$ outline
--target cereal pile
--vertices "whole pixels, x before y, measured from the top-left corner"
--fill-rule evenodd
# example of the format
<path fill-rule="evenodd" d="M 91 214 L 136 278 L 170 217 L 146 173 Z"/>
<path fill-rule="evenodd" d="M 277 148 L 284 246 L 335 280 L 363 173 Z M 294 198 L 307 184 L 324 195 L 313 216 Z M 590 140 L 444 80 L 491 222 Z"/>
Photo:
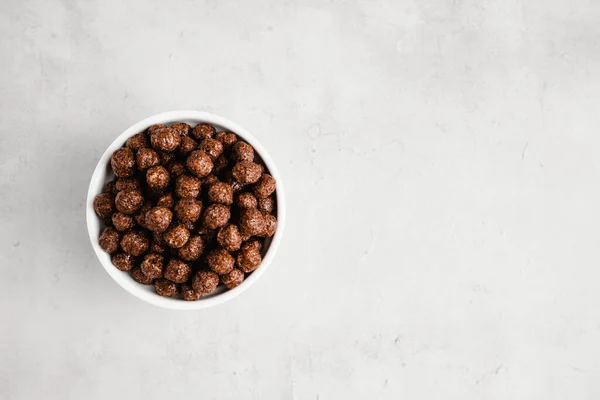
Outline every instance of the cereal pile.
<path fill-rule="evenodd" d="M 111 165 L 117 179 L 107 183 L 103 192 L 95 197 L 93 204 L 95 212 L 107 225 L 98 238 L 101 248 L 112 256 L 112 262 L 118 270 L 129 271 L 136 282 L 153 286 L 159 295 L 194 300 L 213 292 L 221 284 L 231 289 L 239 285 L 247 275 L 260 266 L 264 238 L 273 236 L 277 228 L 275 192 L 276 182 L 255 155 L 253 147 L 230 132 L 217 132 L 210 124 L 199 124 L 192 129 L 189 124 L 178 122 L 171 125 L 154 125 L 128 139 L 124 147 L 112 153 Z"/>

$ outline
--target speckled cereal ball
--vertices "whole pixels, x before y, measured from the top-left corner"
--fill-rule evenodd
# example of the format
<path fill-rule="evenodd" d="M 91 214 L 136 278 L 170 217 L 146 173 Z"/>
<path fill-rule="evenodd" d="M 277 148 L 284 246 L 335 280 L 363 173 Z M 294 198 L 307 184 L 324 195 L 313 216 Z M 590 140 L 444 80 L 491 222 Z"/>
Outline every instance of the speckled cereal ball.
<path fill-rule="evenodd" d="M 231 215 L 228 207 L 224 205 L 220 204 L 212 204 L 206 208 L 203 217 L 203 227 L 210 229 L 215 229 L 225 225 L 229 220 Z"/>
<path fill-rule="evenodd" d="M 158 233 L 164 232 L 169 226 L 172 220 L 173 214 L 170 209 L 165 207 L 158 206 L 149 210 L 146 214 L 144 219 L 146 227 L 152 231 Z"/>
<path fill-rule="evenodd" d="M 264 232 L 265 228 L 265 221 L 264 217 L 262 213 L 256 209 L 246 209 L 242 214 L 240 218 L 240 230 L 243 235 L 253 236 L 258 235 Z"/>
<path fill-rule="evenodd" d="M 150 253 L 145 255 L 142 262 L 140 266 L 141 270 L 144 274 L 146 276 L 152 279 L 162 278 L 163 274 L 164 262 L 164 258 L 162 255 L 154 253 Z"/>
<path fill-rule="evenodd" d="M 205 152 L 210 158 L 213 162 L 222 154 L 224 149 L 223 144 L 219 141 L 215 139 L 210 138 L 206 138 L 201 141 L 198 146 L 198 149 Z"/>
<path fill-rule="evenodd" d="M 168 171 L 162 166 L 156 166 L 149 169 L 146 174 L 146 180 L 149 187 L 156 190 L 160 190 L 165 189 L 169 185 L 170 181 L 170 176 Z"/>
<path fill-rule="evenodd" d="M 260 252 L 262 250 L 263 244 L 262 240 L 257 238 L 252 238 L 242 244 L 242 249 L 254 248 L 255 249 Z"/>
<path fill-rule="evenodd" d="M 229 166 L 229 162 L 228 158 L 224 155 L 223 154 L 217 158 L 213 163 L 214 165 L 213 172 L 218 174 L 225 170 Z"/>
<path fill-rule="evenodd" d="M 136 267 L 131 270 L 131 275 L 134 280 L 135 281 L 141 284 L 148 285 L 152 284 L 153 280 L 153 279 L 148 277 L 143 273 L 139 267 Z"/>
<path fill-rule="evenodd" d="M 112 223 L 116 230 L 123 232 L 134 227 L 136 223 L 133 216 L 124 214 L 119 212 L 117 212 L 112 215 Z"/>
<path fill-rule="evenodd" d="M 276 181 L 271 175 L 267 174 L 263 174 L 255 185 L 253 191 L 257 198 L 266 198 L 272 194 L 276 189 Z"/>
<path fill-rule="evenodd" d="M 147 136 L 143 133 L 140 133 L 136 134 L 131 137 L 126 141 L 125 146 L 135 152 L 142 148 L 144 148 L 148 147 L 148 141 Z"/>
<path fill-rule="evenodd" d="M 130 271 L 134 267 L 134 263 L 135 259 L 132 255 L 124 253 L 120 253 L 113 255 L 111 260 L 113 265 L 118 269 L 122 271 Z"/>
<path fill-rule="evenodd" d="M 117 192 L 117 193 L 124 190 L 130 190 L 141 191 L 141 184 L 139 180 L 134 178 L 118 178 L 115 182 L 115 188 Z"/>
<path fill-rule="evenodd" d="M 143 228 L 147 228 L 145 222 L 145 216 L 146 212 L 150 210 L 152 207 L 152 203 L 148 200 L 146 200 L 141 208 L 138 213 L 135 214 L 134 217 L 135 220 L 138 225 Z"/>
<path fill-rule="evenodd" d="M 178 256 L 182 259 L 186 261 L 194 261 L 200 258 L 205 246 L 204 241 L 201 236 L 191 236 L 187 243 L 183 247 L 179 248 L 178 252 Z"/>
<path fill-rule="evenodd" d="M 111 166 L 114 172 L 117 177 L 129 177 L 133 175 L 135 170 L 135 159 L 134 154 L 132 150 L 128 148 L 121 148 L 113 152 L 111 159 Z"/>
<path fill-rule="evenodd" d="M 176 283 L 183 283 L 187 281 L 191 277 L 192 271 L 191 267 L 187 263 L 182 260 L 175 258 L 173 258 L 168 261 L 164 274 L 164 277 L 169 280 Z"/>
<path fill-rule="evenodd" d="M 219 140 L 223 145 L 225 149 L 229 148 L 237 141 L 237 137 L 234 133 L 226 132 L 223 131 L 216 134 L 215 139 Z"/>
<path fill-rule="evenodd" d="M 213 168 L 213 164 L 210 158 L 207 154 L 200 150 L 195 150 L 190 153 L 186 161 L 186 165 L 190 172 L 192 172 L 196 177 L 202 178 L 206 176 L 211 172 Z"/>
<path fill-rule="evenodd" d="M 232 289 L 238 286 L 243 282 L 244 278 L 244 273 L 236 268 L 228 273 L 220 276 L 221 281 L 228 289 Z"/>
<path fill-rule="evenodd" d="M 240 232 L 237 226 L 232 224 L 228 224 L 218 230 L 217 236 L 217 240 L 220 246 L 224 249 L 231 252 L 239 250 L 242 243 L 242 237 Z"/>
<path fill-rule="evenodd" d="M 233 203 L 233 191 L 232 186 L 228 184 L 223 182 L 218 182 L 209 187 L 208 196 L 209 202 L 222 204 L 229 205 Z"/>
<path fill-rule="evenodd" d="M 190 137 L 188 136 L 183 136 L 181 140 L 181 142 L 177 150 L 178 154 L 182 155 L 186 155 L 192 151 L 197 149 L 198 145 L 196 141 Z"/>
<path fill-rule="evenodd" d="M 201 182 L 198 178 L 185 174 L 180 176 L 176 179 L 175 188 L 175 194 L 180 197 L 186 197 L 195 198 L 199 196 L 201 188 Z"/>
<path fill-rule="evenodd" d="M 180 224 L 169 229 L 163 236 L 165 242 L 169 247 L 174 248 L 178 248 L 182 247 L 186 244 L 190 236 L 190 232 L 184 225 Z"/>
<path fill-rule="evenodd" d="M 259 164 L 251 162 L 239 162 L 232 168 L 232 174 L 235 180 L 243 184 L 249 184 L 256 183 L 260 178 L 263 171 L 263 167 Z"/>
<path fill-rule="evenodd" d="M 196 292 L 191 286 L 187 284 L 183 284 L 181 290 L 183 299 L 189 301 L 195 301 L 200 299 L 201 298 L 201 294 Z"/>
<path fill-rule="evenodd" d="M 112 227 L 108 227 L 104 229 L 99 238 L 99 244 L 102 249 L 106 252 L 110 254 L 116 252 L 119 247 L 120 234 Z"/>
<path fill-rule="evenodd" d="M 139 256 L 147 251 L 149 247 L 149 241 L 145 234 L 139 231 L 134 230 L 130 230 L 124 234 L 120 242 L 121 247 L 125 253 L 130 254 L 134 256 Z"/>
<path fill-rule="evenodd" d="M 188 136 L 191 130 L 191 126 L 189 124 L 181 122 L 176 122 L 171 125 L 171 129 L 178 133 L 181 136 Z"/>
<path fill-rule="evenodd" d="M 142 171 L 160 164 L 160 159 L 158 153 L 154 150 L 150 148 L 142 148 L 137 151 L 136 156 L 136 161 L 138 169 Z"/>
<path fill-rule="evenodd" d="M 219 180 L 215 175 L 211 173 L 202 179 L 202 185 L 206 186 L 204 187 L 209 187 L 218 182 L 219 182 Z"/>
<path fill-rule="evenodd" d="M 174 152 L 157 151 L 158 154 L 161 161 L 161 164 L 166 165 L 175 160 L 176 156 L 175 152 Z"/>
<path fill-rule="evenodd" d="M 168 193 L 163 196 L 159 198 L 156 205 L 159 207 L 173 208 L 175 203 L 174 197 L 172 193 Z"/>
<path fill-rule="evenodd" d="M 118 211 L 124 214 L 134 214 L 141 209 L 144 203 L 144 199 L 142 193 L 136 190 L 123 190 L 118 193 L 115 199 L 115 204 Z"/>
<path fill-rule="evenodd" d="M 251 193 L 248 192 L 238 193 L 236 204 L 240 209 L 246 209 L 257 208 L 257 204 L 258 204 L 256 197 Z"/>
<path fill-rule="evenodd" d="M 242 249 L 238 252 L 236 262 L 237 267 L 244 272 L 247 273 L 254 271 L 260 264 L 262 260 L 260 253 L 256 248 L 252 247 L 242 247 Z"/>
<path fill-rule="evenodd" d="M 160 254 L 166 253 L 164 252 L 167 251 L 167 246 L 161 233 L 153 232 L 152 235 L 152 242 L 150 248 L 150 252 Z"/>
<path fill-rule="evenodd" d="M 179 200 L 176 205 L 174 210 L 177 218 L 180 222 L 189 222 L 193 223 L 197 221 L 202 211 L 202 202 L 194 198 L 187 197 Z"/>
<path fill-rule="evenodd" d="M 178 291 L 177 284 L 166 279 L 162 278 L 154 281 L 155 292 L 161 296 L 168 297 L 172 297 L 177 295 Z"/>
<path fill-rule="evenodd" d="M 176 160 L 172 160 L 167 166 L 167 169 L 169 172 L 172 178 L 176 178 L 182 175 L 186 172 L 186 168 L 184 163 L 180 161 Z"/>
<path fill-rule="evenodd" d="M 219 283 L 219 276 L 215 273 L 211 271 L 200 271 L 194 275 L 192 282 L 192 286 L 195 291 L 201 294 L 207 294 L 211 293 L 216 290 Z"/>
<path fill-rule="evenodd" d="M 154 125 L 153 125 L 148 128 L 147 129 L 147 134 L 150 135 L 159 130 L 168 127 L 164 124 L 156 124 Z"/>
<path fill-rule="evenodd" d="M 265 227 L 264 231 L 258 236 L 265 237 L 271 237 L 275 234 L 277 227 L 277 220 L 273 215 L 267 214 L 263 214 L 265 222 Z"/>
<path fill-rule="evenodd" d="M 103 193 L 106 193 L 116 195 L 118 192 L 115 187 L 116 181 L 114 180 L 106 183 L 103 190 Z"/>
<path fill-rule="evenodd" d="M 191 136 L 198 140 L 202 140 L 208 138 L 212 138 L 215 134 L 215 129 L 212 125 L 208 124 L 197 124 L 193 129 L 191 133 Z"/>
<path fill-rule="evenodd" d="M 106 193 L 101 193 L 94 198 L 93 205 L 94 210 L 99 217 L 103 219 L 111 216 L 114 210 L 114 198 L 112 194 Z"/>
<path fill-rule="evenodd" d="M 165 152 L 171 152 L 175 150 L 180 145 L 181 141 L 181 136 L 177 131 L 170 128 L 160 128 L 155 130 L 150 136 L 150 139 L 152 147 L 158 150 Z"/>
<path fill-rule="evenodd" d="M 227 251 L 223 249 L 214 249 L 207 254 L 206 260 L 209 267 L 212 271 L 220 275 L 230 272 L 234 268 L 235 260 L 233 256 Z"/>
<path fill-rule="evenodd" d="M 270 196 L 269 197 L 258 199 L 257 209 L 262 212 L 265 213 L 269 214 L 273 213 L 275 205 L 274 197 Z"/>
<path fill-rule="evenodd" d="M 231 156 L 234 161 L 239 162 L 252 162 L 254 159 L 254 150 L 252 146 L 247 143 L 240 141 L 236 141 L 238 142 L 234 143 L 231 149 Z"/>

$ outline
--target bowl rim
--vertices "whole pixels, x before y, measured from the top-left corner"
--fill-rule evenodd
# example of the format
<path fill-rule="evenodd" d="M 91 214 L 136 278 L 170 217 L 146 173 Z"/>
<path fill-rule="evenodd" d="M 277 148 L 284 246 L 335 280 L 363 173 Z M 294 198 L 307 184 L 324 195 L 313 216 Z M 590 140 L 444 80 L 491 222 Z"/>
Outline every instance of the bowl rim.
<path fill-rule="evenodd" d="M 92 247 L 98 260 L 106 271 L 117 284 L 134 296 L 146 302 L 159 307 L 176 310 L 197 310 L 207 308 L 221 304 L 238 296 L 246 290 L 262 276 L 275 256 L 282 238 L 285 223 L 286 207 L 283 185 L 278 169 L 267 151 L 256 138 L 245 129 L 236 123 L 226 118 L 208 112 L 192 110 L 177 110 L 159 113 L 148 117 L 132 125 L 116 137 L 107 148 L 100 158 L 91 177 L 87 193 L 86 220 L 88 233 Z M 235 133 L 245 141 L 252 145 L 277 183 L 276 197 L 278 226 L 260 266 L 237 287 L 211 297 L 203 298 L 197 301 L 187 301 L 177 298 L 168 298 L 143 289 L 142 285 L 132 279 L 128 274 L 124 274 L 114 266 L 110 260 L 110 255 L 104 252 L 98 244 L 98 233 L 100 221 L 93 208 L 93 200 L 98 193 L 98 181 L 102 181 L 101 188 L 106 180 L 107 169 L 112 153 L 117 149 L 123 146 L 126 140 L 133 135 L 143 131 L 152 125 L 160 123 L 170 123 L 187 120 L 209 123 L 220 126 L 227 130 Z"/>

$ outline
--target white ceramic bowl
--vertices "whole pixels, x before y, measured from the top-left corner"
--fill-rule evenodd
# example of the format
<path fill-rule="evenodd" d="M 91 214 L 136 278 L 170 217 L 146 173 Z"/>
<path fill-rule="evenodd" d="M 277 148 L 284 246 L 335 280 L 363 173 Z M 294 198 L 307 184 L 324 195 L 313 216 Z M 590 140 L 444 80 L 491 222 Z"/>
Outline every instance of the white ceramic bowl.
<path fill-rule="evenodd" d="M 136 297 L 151 304 L 169 309 L 188 310 L 202 309 L 220 304 L 241 294 L 260 278 L 272 261 L 282 238 L 285 221 L 285 201 L 282 181 L 275 165 L 267 152 L 254 136 L 237 124 L 219 116 L 204 112 L 188 110 L 161 113 L 154 115 L 135 124 L 119 135 L 110 145 L 99 160 L 91 179 L 87 197 L 86 215 L 88 231 L 92 246 L 100 262 L 109 275 L 123 288 Z M 254 147 L 257 155 L 261 158 L 270 174 L 275 178 L 277 183 L 276 198 L 277 202 L 276 213 L 278 225 L 275 235 L 271 238 L 266 240 L 262 251 L 263 260 L 260 266 L 252 273 L 237 287 L 231 290 L 220 287 L 217 291 L 196 301 L 186 301 L 179 298 L 169 298 L 160 296 L 156 294 L 152 285 L 143 285 L 134 281 L 128 272 L 119 271 L 111 262 L 111 257 L 101 249 L 98 243 L 98 238 L 104 224 L 96 215 L 93 208 L 93 201 L 96 195 L 102 192 L 105 183 L 113 179 L 114 175 L 110 167 L 110 159 L 113 152 L 124 145 L 125 141 L 133 135 L 143 131 L 152 125 L 161 123 L 169 124 L 175 122 L 185 122 L 193 126 L 199 123 L 209 123 L 216 127 L 217 131 L 224 130 L 235 133 Z"/>

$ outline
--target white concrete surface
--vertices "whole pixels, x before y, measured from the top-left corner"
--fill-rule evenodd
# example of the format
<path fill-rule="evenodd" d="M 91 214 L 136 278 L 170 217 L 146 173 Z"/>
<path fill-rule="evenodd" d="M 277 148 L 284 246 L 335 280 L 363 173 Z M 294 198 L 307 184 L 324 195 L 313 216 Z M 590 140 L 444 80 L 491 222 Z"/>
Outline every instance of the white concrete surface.
<path fill-rule="evenodd" d="M 600 3 L 593 0 L 246 1 L 109 1 L 3 0 L 0 7 L 0 393 L 2 399 L 198 398 L 203 399 L 600 399 L 600 272 L 598 251 L 600 112 Z M 157 112 L 185 108 L 208 110 L 228 117 L 251 130 L 271 152 L 287 183 L 288 231 L 276 260 L 264 277 L 243 296 L 216 309 L 194 313 L 172 312 L 151 307 L 127 294 L 110 279 L 94 257 L 86 235 L 83 206 L 89 178 L 99 156 L 117 134 L 137 120 Z"/>

